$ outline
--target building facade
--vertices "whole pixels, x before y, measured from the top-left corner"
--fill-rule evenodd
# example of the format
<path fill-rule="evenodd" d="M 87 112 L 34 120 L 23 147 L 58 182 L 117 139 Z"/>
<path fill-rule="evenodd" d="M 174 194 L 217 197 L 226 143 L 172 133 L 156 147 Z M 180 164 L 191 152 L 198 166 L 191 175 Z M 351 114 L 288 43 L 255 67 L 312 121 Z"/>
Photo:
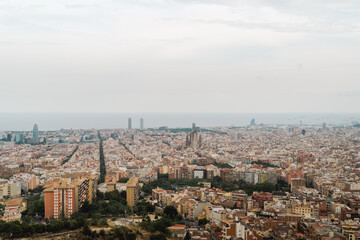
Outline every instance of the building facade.
<path fill-rule="evenodd" d="M 56 220 L 62 216 L 66 218 L 70 218 L 73 213 L 78 211 L 84 204 L 87 200 L 90 204 L 96 196 L 97 180 L 96 176 L 92 174 L 85 173 L 83 174 L 68 174 L 63 176 L 61 180 L 56 181 L 46 186 L 44 191 L 44 195 L 45 217 L 48 218 L 54 217 Z"/>
<path fill-rule="evenodd" d="M 131 207 L 135 206 L 138 201 L 138 192 L 139 182 L 139 178 L 135 177 L 131 177 L 126 184 L 126 191 L 127 205 Z"/>

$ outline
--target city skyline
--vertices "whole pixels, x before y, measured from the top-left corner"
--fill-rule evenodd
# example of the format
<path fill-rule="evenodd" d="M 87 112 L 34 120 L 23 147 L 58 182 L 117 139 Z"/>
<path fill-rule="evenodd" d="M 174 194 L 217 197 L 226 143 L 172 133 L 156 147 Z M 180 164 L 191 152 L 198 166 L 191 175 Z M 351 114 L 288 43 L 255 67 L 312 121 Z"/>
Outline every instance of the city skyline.
<path fill-rule="evenodd" d="M 255 119 L 255 123 L 259 125 L 263 124 L 268 125 L 297 125 L 312 126 L 323 126 L 324 123 L 334 126 L 351 126 L 360 122 L 360 114 L 339 114 L 329 113 L 325 114 L 303 113 L 156 113 L 152 114 L 148 113 L 121 113 L 117 114 L 113 113 L 35 113 L 10 113 L 4 114 L 0 113 L 0 131 L 29 131 L 32 126 L 36 123 L 42 130 L 79 129 L 84 129 L 129 128 L 129 117 L 132 118 L 132 128 L 137 129 L 141 129 L 141 119 L 143 119 L 143 123 L 144 128 L 157 128 L 162 126 L 166 126 L 170 128 L 188 128 L 194 122 L 203 127 L 217 127 L 240 126 L 246 126 L 250 124 L 252 119 Z"/>

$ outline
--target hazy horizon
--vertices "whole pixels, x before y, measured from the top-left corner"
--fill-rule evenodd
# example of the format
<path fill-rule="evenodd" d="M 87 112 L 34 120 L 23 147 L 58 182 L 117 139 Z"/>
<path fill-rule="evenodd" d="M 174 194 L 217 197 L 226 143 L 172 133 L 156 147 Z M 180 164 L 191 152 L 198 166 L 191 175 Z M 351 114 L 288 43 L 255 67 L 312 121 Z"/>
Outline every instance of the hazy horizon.
<path fill-rule="evenodd" d="M 268 124 L 299 125 L 301 120 L 304 126 L 311 125 L 316 125 L 321 126 L 324 122 L 329 125 L 350 125 L 354 122 L 360 122 L 360 113 L 145 113 L 141 113 L 0 113 L 0 131 L 30 131 L 36 122 L 40 131 L 44 130 L 75 129 L 104 129 L 127 128 L 128 124 L 128 117 L 132 118 L 132 124 L 133 128 L 140 128 L 140 118 L 144 118 L 144 128 L 155 128 L 163 126 L 167 126 L 171 128 L 190 128 L 194 122 L 200 127 L 216 127 L 245 126 L 250 124 L 251 119 L 255 118 L 256 124 Z"/>

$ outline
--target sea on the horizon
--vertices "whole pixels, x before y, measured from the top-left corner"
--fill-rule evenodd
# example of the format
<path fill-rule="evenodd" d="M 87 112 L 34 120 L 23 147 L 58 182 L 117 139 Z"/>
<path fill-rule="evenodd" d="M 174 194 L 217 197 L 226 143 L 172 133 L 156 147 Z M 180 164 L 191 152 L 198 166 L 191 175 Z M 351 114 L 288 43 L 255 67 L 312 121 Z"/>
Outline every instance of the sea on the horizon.
<path fill-rule="evenodd" d="M 251 119 L 255 119 L 256 124 L 299 124 L 301 120 L 303 125 L 320 125 L 324 122 L 329 125 L 349 125 L 355 122 L 360 122 L 360 113 L 0 113 L 0 131 L 31 131 L 36 122 L 40 131 L 45 130 L 76 129 L 94 129 L 127 128 L 128 124 L 128 118 L 132 117 L 132 128 L 139 128 L 140 124 L 140 118 L 144 118 L 144 128 L 155 128 L 163 126 L 167 126 L 170 128 L 176 128 L 191 127 L 192 123 L 196 123 L 200 127 L 246 126 L 250 124 Z"/>

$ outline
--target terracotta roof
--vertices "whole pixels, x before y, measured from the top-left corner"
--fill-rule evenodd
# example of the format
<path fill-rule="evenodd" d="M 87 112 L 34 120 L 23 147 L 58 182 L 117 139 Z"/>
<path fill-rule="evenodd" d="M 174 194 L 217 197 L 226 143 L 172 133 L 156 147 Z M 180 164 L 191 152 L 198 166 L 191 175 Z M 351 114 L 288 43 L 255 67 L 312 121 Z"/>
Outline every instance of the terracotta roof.
<path fill-rule="evenodd" d="M 12 201 L 10 202 L 8 202 L 6 206 L 17 206 L 20 204 L 18 202 Z"/>
<path fill-rule="evenodd" d="M 173 230 L 178 229 L 185 229 L 186 227 L 186 225 L 179 224 L 175 224 L 175 225 L 168 227 L 168 229 L 175 229 Z"/>

